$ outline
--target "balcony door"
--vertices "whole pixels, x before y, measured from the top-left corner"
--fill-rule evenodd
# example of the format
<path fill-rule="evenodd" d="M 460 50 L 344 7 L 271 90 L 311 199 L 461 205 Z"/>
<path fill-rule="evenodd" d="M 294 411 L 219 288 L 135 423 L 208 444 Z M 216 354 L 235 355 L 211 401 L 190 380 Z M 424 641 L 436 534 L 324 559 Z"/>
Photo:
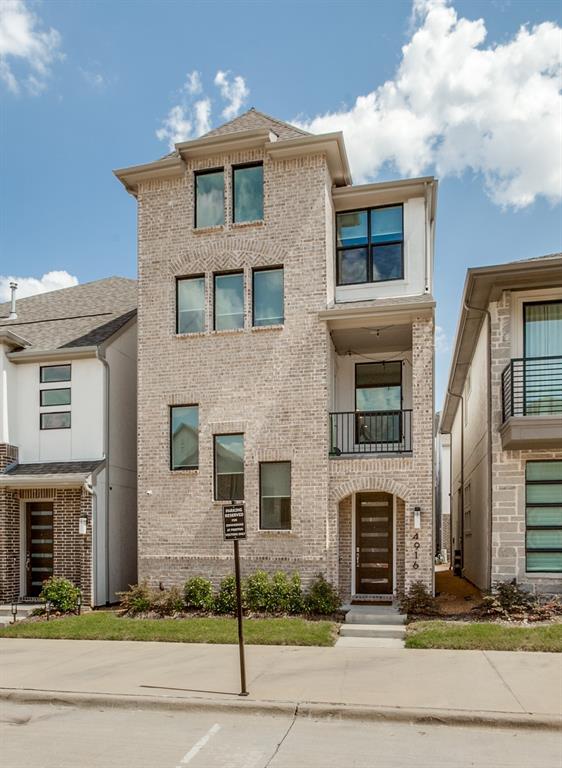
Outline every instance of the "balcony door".
<path fill-rule="evenodd" d="M 523 307 L 524 319 L 524 354 L 523 389 L 525 414 L 530 415 L 550 414 L 562 412 L 562 300 L 555 301 L 525 303 Z"/>
<path fill-rule="evenodd" d="M 355 379 L 356 443 L 400 443 L 402 436 L 402 361 L 357 363 L 355 367 Z"/>

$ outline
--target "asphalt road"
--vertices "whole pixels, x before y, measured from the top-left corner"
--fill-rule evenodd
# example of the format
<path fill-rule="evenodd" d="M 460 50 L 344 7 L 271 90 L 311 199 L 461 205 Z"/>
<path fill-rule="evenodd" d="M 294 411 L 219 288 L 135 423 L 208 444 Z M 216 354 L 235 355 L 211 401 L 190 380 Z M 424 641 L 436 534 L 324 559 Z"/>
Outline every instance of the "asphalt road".
<path fill-rule="evenodd" d="M 404 768 L 414 765 L 418 768 L 469 768 L 559 768 L 562 764 L 562 738 L 561 732 L 442 726 L 424 726 L 390 722 L 377 724 L 357 721 L 294 719 L 289 716 L 265 716 L 203 712 L 177 712 L 76 708 L 72 706 L 25 705 L 2 702 L 0 706 L 0 763 L 3 768 L 216 768 Z"/>

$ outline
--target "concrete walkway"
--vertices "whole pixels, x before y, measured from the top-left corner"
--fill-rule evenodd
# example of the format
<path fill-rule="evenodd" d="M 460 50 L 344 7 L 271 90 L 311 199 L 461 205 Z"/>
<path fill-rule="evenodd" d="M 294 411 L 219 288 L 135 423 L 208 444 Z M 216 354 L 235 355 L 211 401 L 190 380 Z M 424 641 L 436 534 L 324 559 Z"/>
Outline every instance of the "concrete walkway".
<path fill-rule="evenodd" d="M 30 691 L 47 692 L 43 697 L 86 701 L 88 695 L 125 696 L 139 702 L 181 700 L 186 705 L 194 702 L 199 706 L 231 702 L 259 707 L 259 702 L 293 706 L 314 703 L 325 705 L 335 712 L 351 707 L 370 708 L 407 713 L 431 713 L 442 720 L 455 716 L 470 720 L 481 716 L 490 720 L 514 717 L 516 721 L 536 720 L 555 725 L 562 712 L 562 656 L 558 654 L 435 650 L 403 650 L 379 648 L 316 648 L 265 646 L 247 646 L 246 651 L 249 699 L 239 699 L 238 646 L 232 645 L 91 641 L 0 639 L 0 694 L 4 698 L 17 689 L 21 698 Z"/>

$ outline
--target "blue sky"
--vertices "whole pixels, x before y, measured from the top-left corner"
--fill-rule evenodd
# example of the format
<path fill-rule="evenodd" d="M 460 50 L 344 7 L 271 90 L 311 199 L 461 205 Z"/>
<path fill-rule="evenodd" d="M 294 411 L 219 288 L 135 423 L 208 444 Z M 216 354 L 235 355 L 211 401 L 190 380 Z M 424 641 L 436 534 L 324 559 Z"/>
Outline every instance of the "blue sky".
<path fill-rule="evenodd" d="M 221 110 L 254 107 L 288 121 L 296 119 L 316 131 L 341 127 L 347 137 L 355 179 L 374 180 L 435 172 L 440 179 L 434 292 L 438 303 L 438 406 L 442 398 L 466 267 L 542 255 L 562 249 L 560 154 L 557 143 L 555 43 L 562 20 L 558 1 L 458 0 L 448 6 L 441 0 L 415 0 L 417 16 L 410 0 L 265 2 L 31 2 L 0 0 L 0 275 L 41 279 L 45 273 L 64 270 L 82 282 L 113 274 L 136 275 L 135 204 L 112 175 L 112 169 L 155 159 L 167 151 L 165 118 L 180 106 L 184 132 L 198 133 L 194 110 L 197 101 L 210 105 L 209 125 L 222 123 Z M 12 14 L 6 23 L 24 23 L 13 40 L 2 36 L 1 12 Z M 197 87 L 185 87 L 187 74 L 199 72 Z M 485 67 L 487 88 L 474 94 Z M 463 108 L 471 113 L 468 120 L 455 121 Z M 366 94 L 376 95 L 365 103 L 355 101 Z M 518 37 L 521 25 L 527 25 L 526 38 Z"/>

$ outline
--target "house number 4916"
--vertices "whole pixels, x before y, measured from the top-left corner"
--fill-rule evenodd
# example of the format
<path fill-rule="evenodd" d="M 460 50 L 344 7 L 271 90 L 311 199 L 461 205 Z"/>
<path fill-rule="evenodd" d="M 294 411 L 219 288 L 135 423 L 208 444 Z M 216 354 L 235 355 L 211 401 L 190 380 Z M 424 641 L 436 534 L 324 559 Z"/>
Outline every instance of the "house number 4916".
<path fill-rule="evenodd" d="M 418 552 L 420 548 L 419 533 L 415 533 L 412 538 L 414 542 L 413 546 L 414 548 L 414 556 L 413 569 L 419 569 Z"/>

